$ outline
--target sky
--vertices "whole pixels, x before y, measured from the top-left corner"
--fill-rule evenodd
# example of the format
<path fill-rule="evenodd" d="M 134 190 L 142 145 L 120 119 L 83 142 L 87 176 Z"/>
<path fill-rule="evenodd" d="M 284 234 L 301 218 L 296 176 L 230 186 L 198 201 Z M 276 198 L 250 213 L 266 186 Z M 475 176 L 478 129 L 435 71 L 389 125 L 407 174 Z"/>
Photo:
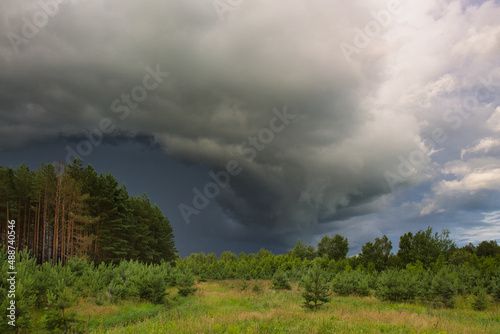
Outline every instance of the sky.
<path fill-rule="evenodd" d="M 256 252 L 262 247 L 279 254 L 293 247 L 298 239 L 315 246 L 323 236 L 339 233 L 349 238 L 351 256 L 359 252 L 363 244 L 385 234 L 392 240 L 396 251 L 400 235 L 432 226 L 437 233 L 447 228 L 458 245 L 500 239 L 500 1 L 441 0 L 303 1 L 252 0 L 178 1 L 87 0 L 7 0 L 0 2 L 0 165 L 17 167 L 24 162 L 34 170 L 43 162 L 70 161 L 78 157 L 99 171 L 114 174 L 132 195 L 146 193 L 171 221 L 181 257 L 194 252 Z"/>

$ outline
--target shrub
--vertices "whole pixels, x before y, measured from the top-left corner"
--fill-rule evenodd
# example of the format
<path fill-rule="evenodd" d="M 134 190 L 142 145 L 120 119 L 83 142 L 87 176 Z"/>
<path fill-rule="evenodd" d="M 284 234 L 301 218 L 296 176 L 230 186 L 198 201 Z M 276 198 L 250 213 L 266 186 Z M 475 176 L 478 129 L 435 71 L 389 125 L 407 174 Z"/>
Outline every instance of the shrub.
<path fill-rule="evenodd" d="M 493 277 L 490 284 L 490 288 L 492 296 L 495 301 L 500 302 L 500 276 L 496 277 Z"/>
<path fill-rule="evenodd" d="M 280 269 L 273 275 L 272 286 L 272 288 L 276 290 L 286 289 L 287 290 L 291 290 L 292 288 L 287 275 L 285 272 Z"/>
<path fill-rule="evenodd" d="M 426 300 L 430 299 L 431 294 L 430 293 L 433 274 L 431 270 L 423 268 L 423 264 L 419 261 L 414 264 L 408 264 L 403 272 L 406 276 L 405 280 L 407 285 L 406 287 L 408 292 L 407 295 L 410 299 L 422 300 Z"/>
<path fill-rule="evenodd" d="M 33 324 L 33 318 L 32 313 L 35 307 L 36 295 L 35 287 L 37 282 L 34 278 L 34 274 L 36 271 L 35 259 L 30 259 L 28 251 L 22 251 L 8 254 L 5 248 L 0 254 L 2 258 L 0 261 L 0 267 L 3 273 L 0 279 L 0 305 L 3 311 L 1 311 L 2 317 L 2 321 L 0 324 L 0 332 L 6 332 L 14 329 L 18 331 L 26 329 L 31 329 Z M 7 309 L 10 305 L 11 298 L 9 296 L 11 283 L 15 283 L 15 328 L 7 323 L 13 319 L 6 317 L 11 313 Z M 4 274 L 13 270 L 9 270 L 9 261 L 15 258 L 15 267 L 17 274 L 14 279 L 10 274 Z"/>
<path fill-rule="evenodd" d="M 342 272 L 337 274 L 334 278 L 332 282 L 332 290 L 338 294 L 342 296 L 346 296 L 352 294 L 356 294 L 362 296 L 368 296 L 370 293 L 369 283 L 367 274 L 359 271 L 351 271 L 349 272 Z"/>
<path fill-rule="evenodd" d="M 54 290 L 50 289 L 47 293 L 48 310 L 44 317 L 45 326 L 48 330 L 55 331 L 60 331 L 64 330 L 65 333 L 72 329 L 76 322 L 76 313 L 67 313 L 67 309 L 73 305 L 75 301 L 75 297 L 71 292 L 70 288 L 67 287 L 64 280 L 59 280 Z"/>
<path fill-rule="evenodd" d="M 187 296 L 191 294 L 194 294 L 197 290 L 194 286 L 195 282 L 194 277 L 189 271 L 183 271 L 178 274 L 176 280 L 177 290 L 178 288 L 178 294 L 182 296 Z"/>
<path fill-rule="evenodd" d="M 416 276 L 410 272 L 405 270 L 390 269 L 380 273 L 377 282 L 376 296 L 382 300 L 397 301 L 405 301 L 414 299 L 417 295 L 418 286 L 416 284 Z"/>
<path fill-rule="evenodd" d="M 150 301 L 156 304 L 160 304 L 164 302 L 164 299 L 166 295 L 165 291 L 167 287 L 168 277 L 170 273 L 167 270 L 169 269 L 156 265 L 150 265 L 148 266 L 144 266 L 140 273 L 139 279 L 137 283 L 139 290 L 139 297 L 145 300 Z M 194 283 L 194 277 L 193 279 L 193 285 Z"/>
<path fill-rule="evenodd" d="M 256 285 L 253 286 L 252 290 L 255 292 L 261 292 L 262 290 L 260 286 L 256 284 Z"/>
<path fill-rule="evenodd" d="M 448 307 L 453 308 L 455 304 L 455 298 L 457 294 L 458 280 L 456 273 L 451 270 L 448 266 L 445 266 L 439 270 L 439 271 L 434 277 L 432 281 L 431 287 L 431 291 L 434 296 L 440 298 L 443 304 Z"/>
<path fill-rule="evenodd" d="M 487 309 L 489 305 L 489 302 L 487 294 L 485 289 L 481 287 L 477 287 L 475 291 L 472 305 L 474 310 L 478 311 L 482 311 Z"/>

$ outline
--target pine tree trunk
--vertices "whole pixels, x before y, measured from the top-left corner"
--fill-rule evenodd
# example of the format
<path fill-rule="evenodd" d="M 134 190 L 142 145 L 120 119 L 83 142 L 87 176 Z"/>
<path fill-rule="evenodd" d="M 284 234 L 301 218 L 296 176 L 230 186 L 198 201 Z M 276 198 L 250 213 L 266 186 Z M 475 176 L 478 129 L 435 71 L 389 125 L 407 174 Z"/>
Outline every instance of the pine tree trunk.
<path fill-rule="evenodd" d="M 40 220 L 40 209 L 41 205 L 40 200 L 41 202 L 41 196 L 39 192 L 38 198 L 35 216 L 34 227 L 34 255 L 38 262 L 40 261 L 39 254 L 39 240 L 40 234 L 39 236 L 40 230 L 40 224 L 39 226 Z"/>
<path fill-rule="evenodd" d="M 58 247 L 59 228 L 60 208 L 60 176 L 58 176 L 56 190 L 55 210 L 54 221 L 53 239 L 52 250 L 52 257 L 53 263 L 57 263 Z"/>
<path fill-rule="evenodd" d="M 29 200 L 28 203 L 29 203 L 28 208 L 28 217 L 27 236 L 27 246 L 26 246 L 31 252 L 32 250 L 33 240 L 31 234 L 31 200 Z"/>
<path fill-rule="evenodd" d="M 43 225 L 42 242 L 42 264 L 45 260 L 45 256 L 46 252 L 45 253 L 46 243 L 46 235 L 47 215 L 48 197 L 47 190 L 47 186 L 46 184 L 44 203 Z"/>
<path fill-rule="evenodd" d="M 27 235 L 27 227 L 28 223 L 26 220 L 26 201 L 24 204 L 23 217 L 23 221 L 24 223 L 23 228 L 23 232 L 22 241 L 23 249 L 25 249 L 26 248 L 28 236 Z"/>
<path fill-rule="evenodd" d="M 21 238 L 20 232 L 21 230 L 20 226 L 21 224 L 21 215 L 20 204 L 20 200 L 18 200 L 18 209 L 16 225 L 16 245 L 18 249 L 19 249 Z"/>
<path fill-rule="evenodd" d="M 67 229 L 66 223 L 67 223 L 65 218 L 65 203 L 63 198 L 62 203 L 62 209 L 60 225 L 61 225 L 60 244 L 61 242 L 60 254 L 61 260 L 64 265 L 65 261 L 66 242 L 65 238 L 66 234 L 66 227 Z"/>
<path fill-rule="evenodd" d="M 9 218 L 9 202 L 7 198 L 6 205 L 6 224 L 5 241 L 4 245 L 5 244 L 6 246 L 8 238 L 7 236 L 8 234 Z"/>

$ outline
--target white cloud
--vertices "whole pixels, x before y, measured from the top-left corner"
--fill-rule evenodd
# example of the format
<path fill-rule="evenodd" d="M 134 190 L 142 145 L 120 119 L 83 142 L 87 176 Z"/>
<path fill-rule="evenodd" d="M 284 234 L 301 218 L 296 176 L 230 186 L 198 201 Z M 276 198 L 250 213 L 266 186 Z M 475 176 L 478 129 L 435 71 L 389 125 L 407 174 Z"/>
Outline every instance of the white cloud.
<path fill-rule="evenodd" d="M 494 112 L 488 120 L 487 119 L 486 125 L 494 131 L 496 132 L 500 132 L 500 107 L 497 107 Z"/>
<path fill-rule="evenodd" d="M 479 153 L 483 153 L 487 154 L 488 153 L 494 149 L 500 147 L 500 138 L 488 137 L 487 138 L 483 138 L 474 146 L 468 149 L 463 149 L 461 153 L 461 159 L 464 159 L 465 155 L 468 154 Z"/>
<path fill-rule="evenodd" d="M 500 168 L 483 168 L 485 169 L 475 170 L 465 176 L 461 180 L 443 181 L 442 180 L 437 189 L 436 194 L 438 195 L 464 192 L 472 195 L 481 190 L 500 190 Z"/>
<path fill-rule="evenodd" d="M 470 226 L 466 228 L 459 228 L 461 236 L 464 239 L 477 244 L 478 243 L 483 241 L 496 240 L 500 240 L 500 211 L 492 211 L 488 212 L 482 212 L 483 218 L 481 222 L 483 224 L 477 224 L 480 226 Z"/>
<path fill-rule="evenodd" d="M 500 192 L 500 160 L 490 157 L 488 158 L 478 158 L 467 161 L 454 161 L 447 164 L 443 169 L 443 175 L 447 175 L 447 180 L 442 180 L 434 184 L 432 191 L 422 203 L 421 215 L 452 210 L 478 208 L 482 206 L 488 207 L 495 204 L 495 196 L 492 194 Z M 454 179 L 449 180 L 450 176 Z"/>

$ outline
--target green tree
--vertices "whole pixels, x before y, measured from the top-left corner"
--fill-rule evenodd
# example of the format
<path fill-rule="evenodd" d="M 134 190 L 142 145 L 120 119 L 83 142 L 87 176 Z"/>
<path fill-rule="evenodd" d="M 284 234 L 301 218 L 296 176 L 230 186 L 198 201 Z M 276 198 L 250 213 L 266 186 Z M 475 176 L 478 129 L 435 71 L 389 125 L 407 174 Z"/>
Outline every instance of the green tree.
<path fill-rule="evenodd" d="M 272 288 L 276 290 L 286 289 L 287 290 L 291 290 L 292 288 L 287 275 L 284 271 L 280 270 L 277 270 L 273 276 L 272 284 Z"/>
<path fill-rule="evenodd" d="M 489 240 L 491 241 L 483 241 L 477 246 L 476 251 L 476 255 L 479 257 L 494 257 L 499 254 L 500 254 L 500 245 L 498 245 L 497 241 L 493 240 Z"/>
<path fill-rule="evenodd" d="M 493 276 L 490 282 L 490 288 L 492 296 L 495 301 L 500 302 L 500 275 L 498 276 Z"/>
<path fill-rule="evenodd" d="M 301 283 L 305 291 L 301 294 L 305 301 L 304 300 L 303 306 L 312 309 L 316 309 L 326 303 L 330 301 L 329 297 L 331 293 L 326 275 L 325 274 L 318 265 L 314 265 L 307 273 L 303 278 Z"/>
<path fill-rule="evenodd" d="M 350 272 L 345 271 L 338 273 L 334 278 L 332 282 L 332 290 L 341 296 L 345 296 L 349 295 L 354 294 L 362 296 L 368 296 L 370 293 L 368 278 L 368 274 L 366 274 L 361 271 L 355 270 L 348 271 Z"/>
<path fill-rule="evenodd" d="M 308 249 L 307 245 L 300 240 L 297 240 L 297 241 L 294 248 L 293 249 L 289 251 L 289 255 L 296 258 L 305 259 L 308 257 Z"/>
<path fill-rule="evenodd" d="M 75 313 L 68 313 L 67 309 L 73 305 L 75 301 L 75 297 L 72 293 L 69 287 L 68 288 L 63 280 L 59 280 L 55 289 L 55 291 L 51 290 L 47 293 L 47 297 L 49 310 L 44 317 L 46 328 L 52 331 L 56 330 L 60 331 L 63 330 L 66 334 L 75 323 L 76 315 Z"/>
<path fill-rule="evenodd" d="M 177 274 L 176 283 L 179 295 L 183 296 L 187 296 L 191 294 L 194 294 L 197 290 L 198 289 L 194 287 L 195 283 L 194 276 L 188 271 L 184 271 Z"/>
<path fill-rule="evenodd" d="M 447 266 L 440 269 L 438 273 L 433 278 L 431 286 L 431 291 L 433 295 L 440 298 L 444 305 L 451 308 L 455 306 L 455 298 L 458 291 L 459 281 L 456 273 Z"/>
<path fill-rule="evenodd" d="M 486 291 L 483 287 L 477 287 L 475 292 L 474 295 L 472 305 L 474 310 L 479 311 L 483 311 L 487 309 L 488 309 L 489 303 L 488 297 Z"/>
<path fill-rule="evenodd" d="M 224 251 L 221 255 L 219 259 L 220 261 L 231 262 L 236 262 L 238 258 L 235 254 L 230 251 Z"/>
<path fill-rule="evenodd" d="M 362 264 L 368 269 L 370 263 L 374 264 L 375 269 L 380 272 L 386 268 L 392 248 L 392 243 L 385 234 L 382 238 L 376 238 L 374 243 L 368 242 L 362 246 L 362 251 L 359 257 Z"/>
<path fill-rule="evenodd" d="M 417 295 L 417 276 L 410 271 L 395 269 L 389 269 L 380 273 L 377 279 L 376 292 L 376 296 L 382 300 L 394 301 L 397 302 L 413 300 Z"/>
<path fill-rule="evenodd" d="M 461 248 L 452 253 L 449 259 L 449 264 L 457 266 L 462 265 L 467 263 L 472 264 L 475 262 L 475 258 L 474 260 L 475 255 L 472 253 L 462 248 Z"/>
<path fill-rule="evenodd" d="M 469 252 L 471 254 L 475 254 L 476 252 L 476 247 L 471 243 L 469 243 L 469 244 L 462 247 L 459 249 Z"/>
<path fill-rule="evenodd" d="M 331 259 L 338 261 L 342 259 L 345 259 L 347 255 L 349 250 L 349 246 L 348 239 L 339 234 L 335 234 L 332 238 L 325 235 L 318 244 L 317 251 L 320 257 L 327 255 Z"/>
<path fill-rule="evenodd" d="M 455 243 L 449 238 L 449 230 L 443 230 L 442 233 L 432 233 L 432 228 L 428 227 L 425 231 L 423 230 L 418 231 L 414 236 L 412 232 L 407 233 L 400 237 L 399 249 L 397 255 L 403 265 L 417 261 L 421 261 L 424 265 L 424 267 L 429 268 L 432 263 L 435 262 L 440 254 L 447 253 Z"/>

